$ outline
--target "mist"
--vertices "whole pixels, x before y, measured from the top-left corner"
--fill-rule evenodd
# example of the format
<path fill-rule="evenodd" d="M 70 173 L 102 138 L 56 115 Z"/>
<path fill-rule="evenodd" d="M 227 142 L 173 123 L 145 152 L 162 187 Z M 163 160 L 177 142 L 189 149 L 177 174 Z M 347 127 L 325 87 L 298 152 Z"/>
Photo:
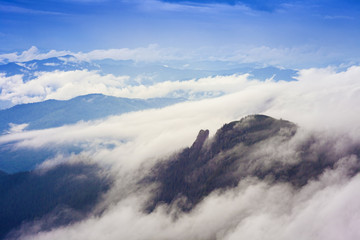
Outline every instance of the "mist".
<path fill-rule="evenodd" d="M 358 239 L 360 235 L 358 228 L 360 209 L 358 201 L 360 178 L 357 171 L 359 167 L 360 119 L 357 109 L 360 104 L 360 86 L 358 82 L 360 75 L 360 67 L 355 66 L 339 72 L 335 68 L 310 69 L 300 70 L 296 82 L 248 80 L 245 76 L 214 77 L 206 80 L 207 86 L 213 84 L 209 91 L 216 89 L 226 90 L 224 95 L 219 97 L 181 103 L 164 108 L 147 110 L 49 129 L 29 131 L 15 131 L 0 137 L 0 144 L 11 144 L 14 149 L 54 148 L 58 146 L 72 145 L 81 147 L 82 151 L 70 157 L 60 155 L 38 166 L 39 170 L 46 171 L 64 163 L 85 162 L 101 166 L 111 176 L 113 184 L 87 218 L 69 225 L 42 229 L 41 219 L 13 231 L 7 238 L 32 239 L 238 239 L 244 238 L 253 239 Z M 240 119 L 251 114 L 264 114 L 277 119 L 283 119 L 293 122 L 297 127 L 296 134 L 284 142 L 280 136 L 267 139 L 246 150 L 247 159 L 254 159 L 260 168 L 276 173 L 275 162 L 290 166 L 301 163 L 305 151 L 308 160 L 315 159 L 322 154 L 327 154 L 330 164 L 324 166 L 318 174 L 300 186 L 296 186 L 289 181 L 274 181 L 268 178 L 262 179 L 248 171 L 234 187 L 213 190 L 188 212 L 183 212 L 176 203 L 183 200 L 178 198 L 171 204 L 159 203 L 151 213 L 144 211 L 144 207 L 160 186 L 156 184 L 139 184 L 143 178 L 151 174 L 153 167 L 157 164 L 170 161 L 186 147 L 190 147 L 201 129 L 210 129 L 208 144 L 212 142 L 216 131 L 226 123 Z M 186 87 L 189 91 L 199 91 L 202 80 L 175 84 L 173 89 Z M 158 84 L 150 87 L 146 91 L 158 92 L 162 85 Z"/>

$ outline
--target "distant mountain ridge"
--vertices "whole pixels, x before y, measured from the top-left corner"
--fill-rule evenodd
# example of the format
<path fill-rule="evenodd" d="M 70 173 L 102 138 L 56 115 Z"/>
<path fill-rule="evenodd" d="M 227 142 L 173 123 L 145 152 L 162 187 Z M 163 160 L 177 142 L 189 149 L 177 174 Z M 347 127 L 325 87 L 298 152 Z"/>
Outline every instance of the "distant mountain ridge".
<path fill-rule="evenodd" d="M 49 100 L 42 102 L 17 105 L 11 108 L 4 110 L 0 110 L 0 136 L 11 132 L 42 129 L 57 127 L 69 124 L 74 124 L 80 121 L 86 121 L 104 118 L 113 115 L 119 115 L 125 113 L 153 108 L 160 108 L 181 102 L 186 100 L 181 98 L 168 98 L 138 99 L 119 98 L 100 94 L 90 94 L 63 101 L 59 100 Z M 62 154 L 66 155 L 80 152 L 81 148 L 73 146 L 63 146 L 59 148 L 23 149 L 13 149 L 10 143 L 5 145 L 0 145 L 0 169 L 8 173 L 15 173 L 21 171 L 28 171 L 33 169 L 47 159 L 56 156 L 56 154 Z"/>
<path fill-rule="evenodd" d="M 46 59 L 40 60 L 34 60 L 23 62 L 9 62 L 4 64 L 0 64 L 0 73 L 4 73 L 7 76 L 17 75 L 19 74 L 23 75 L 23 78 L 25 82 L 30 80 L 36 77 L 35 72 L 50 72 L 58 70 L 59 71 L 68 71 L 88 69 L 89 70 L 99 70 L 99 66 L 85 61 L 71 61 L 70 59 L 75 58 L 70 55 L 66 55 L 61 57 L 54 57 Z"/>
<path fill-rule="evenodd" d="M 186 100 L 181 98 L 168 98 L 138 99 L 121 98 L 99 94 L 91 94 L 81 96 L 68 100 L 47 100 L 42 102 L 17 105 L 11 108 L 0 111 L 0 134 L 4 134 L 10 128 L 9 124 L 29 124 L 23 129 L 26 130 L 43 129 L 47 128 L 58 127 L 67 124 L 73 124 L 81 120 L 85 121 L 97 119 L 106 117 L 110 115 L 116 115 L 128 112 L 142 110 L 152 108 L 160 108 Z"/>
<path fill-rule="evenodd" d="M 118 76 L 128 76 L 131 78 L 130 85 L 136 85 L 139 83 L 133 79 L 141 78 L 141 83 L 145 85 L 152 84 L 155 82 L 172 81 L 180 81 L 219 75 L 228 75 L 249 73 L 251 78 L 263 80 L 272 78 L 276 81 L 281 80 L 290 81 L 294 81 L 297 71 L 292 69 L 285 69 L 272 66 L 258 66 L 246 64 L 242 64 L 225 61 L 205 61 L 197 62 L 171 61 L 167 63 L 159 62 L 150 63 L 146 62 L 137 62 L 130 60 L 116 60 L 110 59 L 87 61 L 79 59 L 71 55 L 67 55 L 60 57 L 54 57 L 46 59 L 21 62 L 11 62 L 0 64 L 0 73 L 4 73 L 7 76 L 22 74 L 25 82 L 35 78 L 37 72 L 67 71 L 82 70 L 97 70 L 104 74 L 112 74 Z"/>

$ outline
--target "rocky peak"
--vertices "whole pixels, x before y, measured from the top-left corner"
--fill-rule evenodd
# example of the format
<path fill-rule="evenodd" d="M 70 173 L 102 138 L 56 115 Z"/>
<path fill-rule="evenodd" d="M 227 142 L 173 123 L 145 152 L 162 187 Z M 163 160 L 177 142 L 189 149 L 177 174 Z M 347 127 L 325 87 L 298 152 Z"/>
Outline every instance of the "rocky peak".
<path fill-rule="evenodd" d="M 336 160 L 341 158 L 341 156 L 334 157 L 331 151 L 331 144 L 313 153 L 313 144 L 318 145 L 320 142 L 304 140 L 295 146 L 293 155 L 289 155 L 289 152 L 282 153 L 287 144 L 293 137 L 297 130 L 297 125 L 288 121 L 275 119 L 264 115 L 251 115 L 240 120 L 228 123 L 218 130 L 208 146 L 204 149 L 203 145 L 209 136 L 209 130 L 201 130 L 192 146 L 174 155 L 166 161 L 162 161 L 153 169 L 152 174 L 147 181 L 151 183 L 156 182 L 160 185 L 146 209 L 149 212 L 153 211 L 158 204 L 164 204 L 175 205 L 184 211 L 189 211 L 206 196 L 215 190 L 231 188 L 237 186 L 239 182 L 248 177 L 266 179 L 270 182 L 286 182 L 291 184 L 295 187 L 303 187 L 310 179 L 315 179 L 327 168 L 331 168 Z"/>
<path fill-rule="evenodd" d="M 192 144 L 191 149 L 196 150 L 200 150 L 202 147 L 205 141 L 208 139 L 209 135 L 209 130 L 200 130 L 200 132 L 199 132 L 197 137 L 194 143 Z"/>

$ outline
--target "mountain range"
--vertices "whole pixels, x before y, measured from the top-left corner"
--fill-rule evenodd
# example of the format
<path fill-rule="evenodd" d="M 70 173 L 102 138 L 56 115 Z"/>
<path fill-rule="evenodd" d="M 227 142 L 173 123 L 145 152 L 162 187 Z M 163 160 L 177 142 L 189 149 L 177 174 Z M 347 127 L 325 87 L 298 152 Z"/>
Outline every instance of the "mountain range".
<path fill-rule="evenodd" d="M 120 98 L 98 94 L 90 94 L 63 101 L 59 100 L 49 100 L 37 103 L 21 104 L 5 110 L 0 110 L 0 135 L 16 132 L 34 130 L 58 127 L 70 124 L 74 124 L 80 121 L 88 121 L 107 117 L 111 115 L 118 115 L 129 112 L 143 110 L 151 108 L 160 108 L 186 100 L 179 98 L 171 98 L 137 99 Z M 47 148 L 33 149 L 13 149 L 12 144 L 6 144 L 0 145 L 0 170 L 10 173 L 32 170 L 36 165 L 40 164 L 47 159 L 53 157 L 57 154 L 64 154 L 77 153 L 81 151 L 80 147 L 70 146 L 64 146 L 60 149 Z"/>
<path fill-rule="evenodd" d="M 27 130 L 42 129 L 62 126 L 68 124 L 73 124 L 79 121 L 88 121 L 106 117 L 112 115 L 117 115 L 133 111 L 137 111 L 152 108 L 160 108 L 186 100 L 181 98 L 165 98 L 139 99 L 121 98 L 99 94 L 90 94 L 88 95 L 79 96 L 69 100 L 48 100 L 41 102 L 25 104 L 20 104 L 5 110 L 0 110 L 0 132 L 3 134 L 10 131 L 11 126 L 27 124 L 23 130 Z"/>
<path fill-rule="evenodd" d="M 280 183 L 291 185 L 295 189 L 301 189 L 312 181 L 317 181 L 324 172 L 338 168 L 342 166 L 341 160 L 348 156 L 355 156 L 360 157 L 360 145 L 355 145 L 344 151 L 337 151 L 335 147 L 337 143 L 330 140 L 326 142 L 313 135 L 300 139 L 295 139 L 299 128 L 296 124 L 283 120 L 279 120 L 263 115 L 250 115 L 240 120 L 224 124 L 211 139 L 208 130 L 201 130 L 191 146 L 181 150 L 165 159 L 160 159 L 136 184 L 137 186 L 131 192 L 152 188 L 151 197 L 145 201 L 143 208 L 144 214 L 150 214 L 160 206 L 179 209 L 184 214 L 190 213 L 202 200 L 212 193 L 234 188 L 244 181 L 251 179 L 266 182 L 270 185 Z M 34 222 L 38 222 L 36 231 L 47 230 L 72 223 L 93 215 L 101 215 L 104 210 L 96 210 L 96 205 L 101 197 L 108 191 L 114 180 L 111 174 L 105 169 L 90 163 L 63 163 L 45 171 L 40 169 L 22 173 L 10 174 L 0 171 L 0 238 L 17 239 L 19 226 L 24 231 L 31 231 L 31 227 Z M 352 167 L 345 172 L 350 178 L 360 171 L 360 163 L 352 163 Z M 287 153 L 284 149 L 288 149 L 290 145 L 295 143 L 294 152 Z"/>
<path fill-rule="evenodd" d="M 116 60 L 110 59 L 87 61 L 79 59 L 71 55 L 67 55 L 60 57 L 55 57 L 39 60 L 34 60 L 22 62 L 9 62 L 0 64 L 0 72 L 7 76 L 22 75 L 25 82 L 37 77 L 37 72 L 68 71 L 81 70 L 98 71 L 104 74 L 112 74 L 116 76 L 128 76 L 132 79 L 127 83 L 135 85 L 139 84 L 137 79 L 142 78 L 141 83 L 147 85 L 155 82 L 172 81 L 179 81 L 219 75 L 250 74 L 251 78 L 263 80 L 273 77 L 274 80 L 294 81 L 297 71 L 292 69 L 286 69 L 273 66 L 259 66 L 248 64 L 239 64 L 235 62 L 223 61 L 201 61 L 195 62 L 179 61 L 171 61 L 166 64 L 159 62 L 149 63 L 151 62 L 138 62 L 131 60 Z"/>
<path fill-rule="evenodd" d="M 61 57 L 55 57 L 39 60 L 35 60 L 20 62 L 8 62 L 0 65 L 0 73 L 4 73 L 7 76 L 18 75 L 22 75 L 25 82 L 30 80 L 36 77 L 36 73 L 39 72 L 65 71 L 81 70 L 85 69 L 92 70 L 99 70 L 98 66 L 88 62 L 84 61 L 73 61 L 74 57 L 70 55 L 66 55 Z"/>

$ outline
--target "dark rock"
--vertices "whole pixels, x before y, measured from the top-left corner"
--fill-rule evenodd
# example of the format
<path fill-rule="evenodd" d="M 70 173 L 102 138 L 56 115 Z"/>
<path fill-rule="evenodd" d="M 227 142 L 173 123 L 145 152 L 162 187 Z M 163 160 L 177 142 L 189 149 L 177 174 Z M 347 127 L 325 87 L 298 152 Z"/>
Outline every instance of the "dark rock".
<path fill-rule="evenodd" d="M 248 177 L 253 177 L 273 183 L 280 182 L 286 182 L 297 188 L 304 186 L 309 180 L 316 179 L 328 168 L 333 168 L 336 161 L 348 153 L 335 154 L 333 150 L 335 142 L 326 142 L 320 141 L 315 137 L 309 137 L 295 147 L 292 159 L 282 159 L 282 151 L 279 147 L 292 139 L 297 130 L 297 126 L 289 121 L 279 120 L 263 115 L 253 115 L 224 125 L 207 144 L 203 145 L 209 135 L 208 131 L 201 130 L 196 140 L 191 147 L 184 150 L 166 161 L 161 162 L 155 166 L 151 175 L 144 180 L 148 183 L 158 183 L 159 187 L 146 208 L 146 212 L 151 212 L 160 204 L 176 205 L 183 211 L 189 211 L 206 196 L 213 191 L 236 187 L 241 180 Z M 260 151 L 270 151 L 274 153 L 278 152 L 278 155 L 267 154 Z M 359 151 L 359 146 L 355 150 Z"/>

